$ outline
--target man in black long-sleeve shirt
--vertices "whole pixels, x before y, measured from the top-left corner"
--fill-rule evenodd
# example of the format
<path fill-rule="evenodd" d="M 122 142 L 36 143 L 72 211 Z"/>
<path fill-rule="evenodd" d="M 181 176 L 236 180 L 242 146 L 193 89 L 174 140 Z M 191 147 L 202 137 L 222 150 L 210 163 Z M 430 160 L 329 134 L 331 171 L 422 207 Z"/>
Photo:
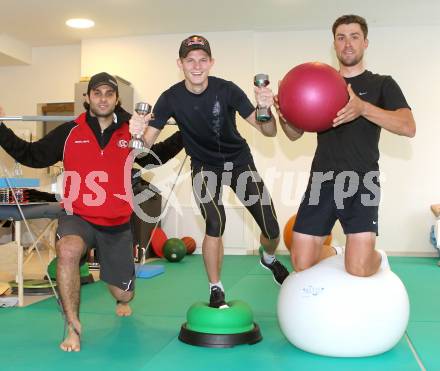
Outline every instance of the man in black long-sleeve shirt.
<path fill-rule="evenodd" d="M 73 121 L 65 123 L 52 131 L 39 141 L 30 143 L 19 138 L 1 122 L 0 127 L 0 146 L 17 161 L 26 166 L 37 168 L 48 167 L 62 160 L 65 170 L 65 181 L 63 193 L 63 206 L 67 213 L 59 218 L 56 249 L 58 258 L 57 283 L 68 326 L 68 334 L 60 346 L 63 351 L 80 351 L 81 324 L 79 320 L 79 264 L 86 254 L 92 244 L 98 249 L 101 267 L 100 278 L 106 282 L 111 293 L 116 300 L 116 314 L 120 316 L 131 315 L 130 301 L 134 295 L 134 268 L 130 219 L 132 213 L 131 200 L 131 189 L 126 189 L 131 177 L 130 171 L 133 160 L 142 166 L 163 164 L 179 153 L 182 148 L 182 139 L 179 131 L 163 142 L 153 146 L 149 155 L 134 160 L 128 146 L 130 135 L 128 128 L 129 113 L 122 109 L 119 104 L 117 81 L 110 75 L 104 72 L 93 76 L 89 83 L 86 98 L 88 110 Z"/>

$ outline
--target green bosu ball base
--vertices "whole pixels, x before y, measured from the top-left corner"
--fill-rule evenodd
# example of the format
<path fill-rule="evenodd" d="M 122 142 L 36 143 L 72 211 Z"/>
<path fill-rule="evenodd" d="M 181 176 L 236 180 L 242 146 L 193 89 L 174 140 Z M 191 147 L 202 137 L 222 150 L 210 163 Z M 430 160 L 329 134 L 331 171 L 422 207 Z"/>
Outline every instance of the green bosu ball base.
<path fill-rule="evenodd" d="M 56 280 L 57 270 L 57 265 L 58 259 L 56 256 L 49 264 L 47 269 L 48 275 L 49 273 L 50 278 Z M 88 277 L 90 273 L 89 270 L 88 264 L 85 262 L 79 267 L 80 271 L 80 277 Z"/>
<path fill-rule="evenodd" d="M 51 284 L 48 280 L 34 279 L 27 279 L 23 281 L 23 290 L 24 294 L 32 296 L 33 295 L 50 295 L 54 292 Z M 16 295 L 18 294 L 18 284 L 14 281 L 9 282 L 12 289 L 12 293 Z M 55 289 L 56 287 L 56 282 L 52 282 Z"/>
<path fill-rule="evenodd" d="M 90 274 L 89 267 L 87 262 L 85 262 L 79 267 L 80 275 L 80 283 L 82 284 L 93 283 L 94 281 L 93 275 Z M 56 281 L 57 269 L 57 265 L 58 259 L 56 256 L 49 264 L 47 268 L 47 272 L 52 281 Z"/>
<path fill-rule="evenodd" d="M 254 344 L 262 340 L 262 337 L 259 326 L 253 320 L 253 315 L 250 306 L 244 302 L 236 300 L 228 303 L 229 308 L 221 309 L 213 308 L 209 307 L 207 303 L 197 302 L 190 307 L 187 313 L 187 321 L 181 327 L 179 338 L 182 342 L 192 345 L 215 348 L 226 348 L 244 344 Z"/>

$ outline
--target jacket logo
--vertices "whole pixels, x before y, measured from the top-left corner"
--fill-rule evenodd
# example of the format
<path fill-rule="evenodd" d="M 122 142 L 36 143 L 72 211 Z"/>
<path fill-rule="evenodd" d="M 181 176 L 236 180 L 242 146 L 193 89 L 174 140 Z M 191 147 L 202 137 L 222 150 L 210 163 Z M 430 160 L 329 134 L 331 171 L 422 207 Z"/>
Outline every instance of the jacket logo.
<path fill-rule="evenodd" d="M 91 143 L 89 142 L 91 141 L 87 139 L 85 140 L 75 140 L 74 143 L 79 144 Z"/>
<path fill-rule="evenodd" d="M 124 140 L 125 139 L 121 139 L 117 142 L 117 146 L 120 148 L 127 148 L 128 146 L 128 141 Z"/>

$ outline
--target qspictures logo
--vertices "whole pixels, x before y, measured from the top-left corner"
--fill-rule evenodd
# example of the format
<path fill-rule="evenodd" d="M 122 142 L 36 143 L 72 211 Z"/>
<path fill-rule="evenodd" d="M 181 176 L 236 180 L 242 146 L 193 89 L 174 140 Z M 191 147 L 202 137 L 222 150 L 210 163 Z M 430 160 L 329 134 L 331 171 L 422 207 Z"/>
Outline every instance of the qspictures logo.
<path fill-rule="evenodd" d="M 360 201 L 364 206 L 379 206 L 380 194 L 379 171 L 373 171 L 360 175 L 353 171 L 339 172 L 332 172 L 297 173 L 284 169 L 280 170 L 275 166 L 267 167 L 264 176 L 260 176 L 258 172 L 249 170 L 241 172 L 233 185 L 231 176 L 234 169 L 233 163 L 225 163 L 223 170 L 219 172 L 207 171 L 195 175 L 193 179 L 190 171 L 185 171 L 181 174 L 177 170 L 180 160 L 174 159 L 167 164 L 167 170 L 164 176 L 153 182 L 155 188 L 160 189 L 163 197 L 169 199 L 159 218 L 163 217 L 170 206 L 180 212 L 180 204 L 174 189 L 176 185 L 192 180 L 193 192 L 201 203 L 209 203 L 211 199 L 210 195 L 214 195 L 224 186 L 233 186 L 235 194 L 241 203 L 248 207 L 258 202 L 264 205 L 271 205 L 270 193 L 274 193 L 273 187 L 278 185 L 279 203 L 287 207 L 297 205 L 296 201 L 292 198 L 299 188 L 303 191 L 303 187 L 293 183 L 293 179 L 302 179 L 303 175 L 309 178 L 309 190 L 306 201 L 311 206 L 319 204 L 323 189 L 328 193 L 328 186 L 330 182 L 332 195 L 337 209 L 344 209 L 347 201 L 359 193 Z M 77 171 L 66 171 L 64 175 L 64 187 L 68 179 L 69 186 L 63 197 L 64 206 L 67 212 L 72 211 L 76 201 L 80 198 L 80 203 L 92 207 L 100 207 L 106 202 L 108 197 L 125 201 L 130 205 L 134 213 L 143 221 L 153 223 L 157 221 L 157 217 L 150 216 L 141 208 L 141 204 L 157 195 L 150 187 L 141 187 L 140 192 L 133 193 L 133 186 L 144 173 L 148 173 L 151 169 L 163 165 L 161 159 L 152 151 L 145 153 L 133 150 L 127 158 L 123 169 L 115 169 L 115 173 L 109 174 L 100 170 L 91 171 L 83 180 Z M 124 193 L 106 194 L 106 189 L 111 189 L 111 185 L 105 188 L 105 183 L 112 182 L 112 177 L 119 172 L 123 172 Z M 148 156 L 148 164 L 134 172 L 133 165 L 133 158 Z M 267 181 L 259 194 L 249 194 L 248 190 L 252 183 L 263 183 L 263 177 Z"/>

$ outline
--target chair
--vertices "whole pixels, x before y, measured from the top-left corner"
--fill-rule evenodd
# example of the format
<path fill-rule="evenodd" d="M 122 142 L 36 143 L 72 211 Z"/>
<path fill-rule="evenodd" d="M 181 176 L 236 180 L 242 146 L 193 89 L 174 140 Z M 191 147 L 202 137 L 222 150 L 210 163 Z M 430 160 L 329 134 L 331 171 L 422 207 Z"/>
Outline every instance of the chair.
<path fill-rule="evenodd" d="M 20 205 L 24 216 L 26 220 L 45 219 L 50 219 L 49 223 L 41 230 L 34 232 L 35 228 L 30 227 L 35 239 L 27 251 L 25 259 L 21 236 L 24 221 L 17 205 L 13 204 L 7 205 L 0 205 L 0 220 L 10 220 L 13 224 L 13 247 L 17 249 L 17 270 L 16 281 L 18 285 L 18 305 L 22 307 L 24 303 L 23 276 L 23 267 L 29 260 L 38 243 L 42 243 L 49 247 L 50 256 L 54 256 L 55 246 L 55 232 L 57 225 L 57 218 L 65 212 L 58 202 L 46 202 L 48 203 L 30 204 L 24 204 Z M 0 245 L 0 252 L 2 247 Z"/>

